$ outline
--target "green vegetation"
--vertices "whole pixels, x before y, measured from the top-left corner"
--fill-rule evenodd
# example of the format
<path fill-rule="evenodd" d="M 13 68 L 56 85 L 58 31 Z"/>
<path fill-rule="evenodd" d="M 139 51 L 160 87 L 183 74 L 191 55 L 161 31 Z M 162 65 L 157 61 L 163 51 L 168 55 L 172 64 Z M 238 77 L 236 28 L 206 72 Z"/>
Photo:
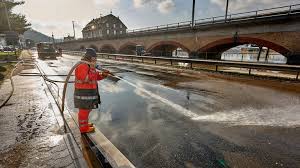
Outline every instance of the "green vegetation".
<path fill-rule="evenodd" d="M 3 63 L 5 64 L 0 64 L 0 84 L 2 83 L 4 79 L 6 79 L 14 67 L 15 63 Z"/>
<path fill-rule="evenodd" d="M 18 50 L 15 52 L 16 51 L 2 52 L 0 50 L 0 55 L 15 55 L 15 53 L 18 57 L 22 51 L 23 50 Z"/>
<path fill-rule="evenodd" d="M 3 60 L 16 60 L 19 56 L 22 50 L 17 50 L 16 52 L 12 51 L 14 52 L 0 52 L 0 61 Z M 7 58 L 9 57 L 14 57 L 12 58 Z"/>
<path fill-rule="evenodd" d="M 13 55 L 15 55 L 15 52 L 0 52 L 0 56 Z"/>
<path fill-rule="evenodd" d="M 31 24 L 27 22 L 27 21 L 24 15 L 12 13 L 12 9 L 16 6 L 24 4 L 24 1 L 17 2 L 11 1 L 1 0 L 0 3 L 0 32 L 7 31 L 14 31 L 19 32 L 17 33 L 22 34 L 27 30 L 28 30 Z M 9 26 L 8 21 L 9 21 L 11 26 L 11 30 L 9 28 Z"/>

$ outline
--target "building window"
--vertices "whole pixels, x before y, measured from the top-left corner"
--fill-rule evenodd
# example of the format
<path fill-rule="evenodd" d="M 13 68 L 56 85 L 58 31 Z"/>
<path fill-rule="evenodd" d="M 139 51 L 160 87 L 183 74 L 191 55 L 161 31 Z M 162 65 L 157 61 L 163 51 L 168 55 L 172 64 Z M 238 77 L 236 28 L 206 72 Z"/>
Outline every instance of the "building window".
<path fill-rule="evenodd" d="M 111 33 L 110 32 L 110 31 L 111 30 L 107 29 L 107 34 Z"/>
<path fill-rule="evenodd" d="M 113 24 L 113 27 L 116 28 L 116 24 Z"/>
<path fill-rule="evenodd" d="M 102 37 L 103 35 L 101 30 L 99 30 L 99 36 Z"/>
<path fill-rule="evenodd" d="M 122 32 L 124 31 L 120 30 L 120 34 L 124 33 Z"/>
<path fill-rule="evenodd" d="M 123 27 L 121 23 L 120 26 L 121 29 Z"/>
<path fill-rule="evenodd" d="M 109 23 L 106 23 L 106 27 L 109 27 Z"/>
<path fill-rule="evenodd" d="M 114 35 L 118 34 L 117 33 L 115 29 L 114 31 Z"/>

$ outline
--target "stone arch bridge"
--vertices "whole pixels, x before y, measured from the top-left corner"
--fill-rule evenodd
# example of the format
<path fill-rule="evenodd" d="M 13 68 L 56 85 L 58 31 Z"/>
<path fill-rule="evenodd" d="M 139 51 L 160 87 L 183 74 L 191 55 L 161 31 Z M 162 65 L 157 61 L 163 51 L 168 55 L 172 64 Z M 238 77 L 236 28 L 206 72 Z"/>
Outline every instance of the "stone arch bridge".
<path fill-rule="evenodd" d="M 98 52 L 111 53 L 134 54 L 136 45 L 140 45 L 144 46 L 145 51 L 157 55 L 158 52 L 162 56 L 166 56 L 177 48 L 180 48 L 188 53 L 190 57 L 200 58 L 204 53 L 208 58 L 219 59 L 221 53 L 233 47 L 243 44 L 255 44 L 269 48 L 287 57 L 288 64 L 300 64 L 300 13 L 299 11 L 293 14 L 285 14 L 266 17 L 256 17 L 251 19 L 221 20 L 213 22 L 208 22 L 205 24 L 196 22 L 195 26 L 192 28 L 190 24 L 182 26 L 174 27 L 157 28 L 128 33 L 122 36 L 113 36 L 104 38 L 82 39 L 58 43 L 57 46 L 66 50 L 78 50 L 90 47 L 95 48 Z"/>

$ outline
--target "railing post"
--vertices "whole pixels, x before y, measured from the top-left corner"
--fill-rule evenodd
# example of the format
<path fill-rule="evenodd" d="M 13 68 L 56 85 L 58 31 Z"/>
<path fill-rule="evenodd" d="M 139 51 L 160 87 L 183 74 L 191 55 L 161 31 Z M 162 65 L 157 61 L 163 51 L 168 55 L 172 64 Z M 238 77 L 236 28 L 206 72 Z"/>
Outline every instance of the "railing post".
<path fill-rule="evenodd" d="M 292 6 L 290 4 L 289 9 L 288 15 L 290 15 Z"/>
<path fill-rule="evenodd" d="M 193 65 L 191 61 L 190 64 L 190 68 L 193 69 Z"/>
<path fill-rule="evenodd" d="M 154 59 L 155 63 L 156 65 L 156 59 Z"/>
<path fill-rule="evenodd" d="M 167 25 L 167 31 L 168 29 L 168 23 Z"/>
<path fill-rule="evenodd" d="M 256 20 L 258 12 L 258 11 L 256 11 L 255 18 Z"/>
<path fill-rule="evenodd" d="M 158 30 L 158 25 L 157 27 L 157 32 Z"/>
<path fill-rule="evenodd" d="M 299 74 L 300 72 L 298 72 L 296 78 L 297 81 L 299 78 Z"/>
<path fill-rule="evenodd" d="M 214 23 L 214 17 L 212 17 L 212 23 Z"/>
<path fill-rule="evenodd" d="M 143 57 L 140 59 L 142 59 L 142 63 L 144 63 Z"/>
<path fill-rule="evenodd" d="M 118 56 L 115 56 L 115 61 L 117 57 Z"/>
<path fill-rule="evenodd" d="M 215 70 L 217 73 L 218 69 L 218 65 L 217 64 Z"/>
<path fill-rule="evenodd" d="M 249 68 L 248 76 L 249 75 L 251 75 L 251 68 Z"/>
<path fill-rule="evenodd" d="M 170 61 L 172 67 L 173 64 L 172 59 Z"/>
<path fill-rule="evenodd" d="M 131 57 L 131 62 L 133 62 L 133 57 Z"/>
<path fill-rule="evenodd" d="M 244 54 L 243 52 L 242 55 L 241 60 L 243 63 Z"/>
<path fill-rule="evenodd" d="M 179 24 L 178 22 L 178 26 L 179 28 Z"/>

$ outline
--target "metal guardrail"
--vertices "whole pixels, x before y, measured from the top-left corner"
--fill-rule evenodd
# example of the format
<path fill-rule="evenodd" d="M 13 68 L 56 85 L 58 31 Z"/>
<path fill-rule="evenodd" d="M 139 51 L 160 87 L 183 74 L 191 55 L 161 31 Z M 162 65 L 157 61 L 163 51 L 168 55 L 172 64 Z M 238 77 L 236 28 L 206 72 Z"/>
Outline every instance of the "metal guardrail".
<path fill-rule="evenodd" d="M 240 21 L 251 20 L 274 17 L 275 16 L 281 16 L 299 14 L 300 12 L 300 4 L 295 4 L 293 5 L 276 7 L 253 11 L 251 11 L 239 13 L 228 14 L 227 18 L 225 18 L 225 15 L 206 18 L 200 19 L 195 20 L 194 26 L 192 25 L 192 21 L 188 21 L 155 26 L 136 29 L 130 30 L 127 31 L 128 34 L 133 34 L 145 32 L 155 32 L 165 30 L 174 30 L 188 28 L 196 28 L 205 25 L 210 25 L 220 23 L 228 23 Z"/>
<path fill-rule="evenodd" d="M 251 70 L 254 69 L 267 70 L 276 71 L 280 71 L 293 72 L 297 73 L 295 79 L 298 80 L 299 78 L 300 70 L 300 66 L 298 65 L 292 65 L 268 63 L 248 62 L 233 61 L 211 60 L 200 59 L 180 58 L 172 58 L 162 57 L 144 56 L 128 55 L 120 54 L 98 53 L 97 54 L 98 57 L 103 58 L 113 59 L 117 60 L 121 58 L 126 58 L 130 60 L 132 62 L 134 62 L 134 59 L 139 59 L 143 64 L 146 59 L 149 60 L 153 60 L 155 65 L 156 63 L 157 65 L 157 61 L 166 61 L 170 63 L 170 66 L 173 66 L 173 64 L 178 62 L 185 63 L 189 63 L 190 67 L 188 68 L 193 69 L 193 65 L 198 64 L 206 65 L 210 65 L 215 67 L 215 71 L 219 71 L 218 67 L 228 67 L 241 68 L 245 68 L 249 70 L 249 75 L 251 75 Z M 84 52 L 78 51 L 64 51 L 62 52 L 66 54 L 77 55 L 81 56 L 84 55 Z"/>
<path fill-rule="evenodd" d="M 204 26 L 220 24 L 235 23 L 243 21 L 252 21 L 274 17 L 283 16 L 290 16 L 298 14 L 300 14 L 300 4 L 295 4 L 293 5 L 283 6 L 270 8 L 259 10 L 250 11 L 238 13 L 228 14 L 226 19 L 224 15 L 211 17 L 199 19 L 195 20 L 194 25 L 192 25 L 192 21 L 186 21 L 155 26 L 142 28 L 137 29 L 127 30 L 126 34 L 120 35 L 112 35 L 107 37 L 103 37 L 81 38 L 74 40 L 66 41 L 70 42 L 78 40 L 98 40 L 117 37 L 124 37 L 132 35 L 144 34 L 148 33 L 161 32 L 177 30 L 196 29 L 201 27 Z"/>

